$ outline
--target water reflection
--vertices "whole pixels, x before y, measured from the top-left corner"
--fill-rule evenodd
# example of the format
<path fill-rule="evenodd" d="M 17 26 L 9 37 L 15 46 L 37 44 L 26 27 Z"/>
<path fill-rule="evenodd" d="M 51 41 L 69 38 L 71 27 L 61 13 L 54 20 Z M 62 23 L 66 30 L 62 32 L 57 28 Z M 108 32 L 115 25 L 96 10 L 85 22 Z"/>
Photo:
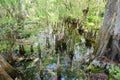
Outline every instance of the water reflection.
<path fill-rule="evenodd" d="M 42 52 L 41 50 L 42 61 L 41 59 L 43 66 L 42 64 L 43 68 L 43 72 L 44 80 L 57 80 L 57 70 L 56 72 L 57 64 L 57 57 L 54 50 L 55 48 L 55 35 L 54 35 L 51 33 L 44 32 L 40 32 L 38 40 L 35 43 L 35 45 L 36 47 L 39 42 L 40 44 Z M 74 51 L 73 55 L 74 54 L 72 62 L 70 59 L 70 57 L 69 57 L 67 52 L 62 53 L 62 55 L 60 55 L 60 64 L 62 68 L 61 73 L 61 80 L 82 80 L 83 76 L 85 76 L 80 69 L 80 61 L 83 57 L 84 56 L 86 55 L 82 53 L 84 53 L 88 52 L 89 54 L 90 50 L 87 51 L 87 49 L 79 45 L 81 43 L 76 43 L 74 46 Z M 26 67 L 24 71 L 24 78 L 25 76 L 24 80 L 41 80 L 40 77 L 40 64 L 38 59 L 38 62 L 37 62 L 33 64 L 32 63 L 28 65 L 27 62 L 21 62 L 26 65 Z M 49 40 L 51 47 L 48 49 L 45 48 L 46 42 L 46 35 L 49 39 Z M 84 39 L 82 39 L 83 44 L 84 43 Z M 35 59 L 37 58 L 36 56 Z M 37 35 L 36 37 L 38 37 Z M 38 55 L 37 53 L 36 55 Z M 34 60 L 33 61 L 34 63 Z"/>

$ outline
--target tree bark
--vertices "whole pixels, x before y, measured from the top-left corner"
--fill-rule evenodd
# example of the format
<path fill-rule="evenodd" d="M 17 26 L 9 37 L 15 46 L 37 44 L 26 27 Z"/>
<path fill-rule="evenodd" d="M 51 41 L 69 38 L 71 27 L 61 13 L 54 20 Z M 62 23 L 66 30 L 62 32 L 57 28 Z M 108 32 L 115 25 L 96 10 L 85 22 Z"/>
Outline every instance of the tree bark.
<path fill-rule="evenodd" d="M 113 60 L 115 58 L 117 58 L 118 56 L 118 60 L 119 58 L 118 55 L 120 55 L 120 0 L 118 0 L 118 6 L 116 20 L 115 25 L 113 38 L 112 43 L 112 53 L 113 57 L 112 55 Z M 115 56 L 117 55 L 117 57 Z M 119 61 L 119 62 L 120 62 L 120 61 Z"/>
<path fill-rule="evenodd" d="M 0 56 L 0 80 L 14 80 L 9 76 L 10 74 L 13 78 L 15 75 L 13 74 L 16 74 L 16 69 L 12 67 L 9 63 L 5 61 L 1 55 Z M 8 76 L 8 74 L 9 74 L 9 75 Z"/>
<path fill-rule="evenodd" d="M 96 57 L 94 58 L 98 58 L 103 56 L 104 54 L 105 56 L 106 51 L 110 49 L 113 51 L 114 51 L 112 45 L 113 47 L 114 40 L 113 42 L 114 31 L 115 27 L 118 27 L 115 25 L 116 23 L 115 24 L 117 12 L 118 6 L 118 0 L 108 0 L 105 13 L 104 17 L 103 24 L 99 33 L 99 36 L 97 41 L 96 44 L 97 45 L 95 50 L 94 53 L 96 53 Z M 116 22 L 119 23 L 120 23 L 120 22 Z"/>
<path fill-rule="evenodd" d="M 0 65 L 0 80 L 13 80 L 2 67 Z"/>

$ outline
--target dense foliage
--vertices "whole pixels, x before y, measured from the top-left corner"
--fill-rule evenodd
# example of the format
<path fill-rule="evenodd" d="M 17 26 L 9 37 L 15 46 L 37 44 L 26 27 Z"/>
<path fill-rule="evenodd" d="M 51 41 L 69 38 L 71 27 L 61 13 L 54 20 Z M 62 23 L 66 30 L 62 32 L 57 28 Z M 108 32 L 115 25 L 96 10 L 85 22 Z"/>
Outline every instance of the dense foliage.
<path fill-rule="evenodd" d="M 99 30 L 101 26 L 104 14 L 105 8 L 106 0 L 0 0 L 0 51 L 2 55 L 3 53 L 7 54 L 8 58 L 7 60 L 12 62 L 16 61 L 20 62 L 23 68 L 23 70 L 22 68 L 24 74 L 25 80 L 32 80 L 36 78 L 37 76 L 35 75 L 45 76 L 47 73 L 47 78 L 44 79 L 48 79 L 49 76 L 53 76 L 56 74 L 60 76 L 61 72 L 65 79 L 69 78 L 70 79 L 81 79 L 81 77 L 85 80 L 86 76 L 95 74 L 101 71 L 104 68 L 99 68 L 91 66 L 88 67 L 86 66 L 85 61 L 87 53 L 91 53 L 94 52 L 89 50 L 94 50 L 95 46 L 96 48 L 95 41 Z M 120 71 L 118 67 L 112 67 L 109 71 L 110 76 L 111 80 L 115 78 L 117 79 L 119 76 Z M 25 59 L 20 60 L 16 60 L 16 58 L 22 57 L 20 56 L 15 57 L 17 56 L 16 55 L 22 55 Z M 85 69 L 89 68 L 90 67 L 94 70 L 92 70 L 87 74 Z M 74 57 L 78 56 L 77 52 L 80 56 L 81 54 L 83 58 L 78 58 L 74 60 Z M 56 71 L 53 70 L 53 71 L 48 68 L 54 65 Z M 35 61 L 38 57 L 39 55 L 39 62 Z M 66 64 L 65 62 L 71 63 L 69 64 L 71 65 Z M 20 52 L 23 52 L 23 54 L 20 54 Z M 66 57 L 66 56 L 70 58 L 70 60 Z M 15 55 L 13 53 L 16 51 Z M 14 66 L 16 67 L 16 62 Z M 28 76 L 32 78 L 25 77 Z M 17 50 L 19 51 L 17 54 Z M 87 66 L 89 63 L 88 61 Z M 24 65 L 22 65 L 23 62 Z M 73 63 L 72 62 L 73 59 Z"/>

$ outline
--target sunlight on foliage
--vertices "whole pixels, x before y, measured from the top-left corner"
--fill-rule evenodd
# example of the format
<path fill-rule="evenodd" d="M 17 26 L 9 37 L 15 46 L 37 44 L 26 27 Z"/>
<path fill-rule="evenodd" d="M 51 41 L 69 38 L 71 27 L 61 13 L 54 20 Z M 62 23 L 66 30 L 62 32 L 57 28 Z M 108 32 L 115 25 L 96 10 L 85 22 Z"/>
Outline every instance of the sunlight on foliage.
<path fill-rule="evenodd" d="M 118 80 L 120 77 L 120 68 L 116 66 L 112 65 L 112 68 L 110 70 L 109 68 L 110 80 L 117 79 Z"/>

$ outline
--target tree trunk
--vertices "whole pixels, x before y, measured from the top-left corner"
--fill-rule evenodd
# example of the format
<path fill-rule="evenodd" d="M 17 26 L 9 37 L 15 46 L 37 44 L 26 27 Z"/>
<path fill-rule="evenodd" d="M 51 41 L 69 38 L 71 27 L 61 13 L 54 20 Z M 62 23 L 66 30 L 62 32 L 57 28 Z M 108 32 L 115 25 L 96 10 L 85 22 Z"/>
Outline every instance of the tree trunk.
<path fill-rule="evenodd" d="M 2 67 L 0 65 L 0 80 L 13 80 Z"/>
<path fill-rule="evenodd" d="M 9 63 L 5 61 L 2 56 L 0 55 L 0 80 L 13 80 L 9 75 L 11 75 L 12 77 L 15 77 L 15 75 L 14 74 L 16 74 L 16 69 L 13 68 Z M 9 75 L 8 74 L 9 74 Z"/>
<path fill-rule="evenodd" d="M 99 33 L 99 36 L 97 41 L 96 44 L 97 45 L 95 50 L 94 53 L 96 53 L 96 57 L 94 58 L 98 58 L 101 57 L 105 55 L 107 55 L 107 57 L 113 58 L 113 56 L 116 57 L 114 56 L 116 53 L 120 53 L 119 42 L 120 36 L 118 39 L 118 36 L 120 32 L 120 1 L 118 0 L 108 0 L 105 13 L 104 17 L 103 24 Z"/>

